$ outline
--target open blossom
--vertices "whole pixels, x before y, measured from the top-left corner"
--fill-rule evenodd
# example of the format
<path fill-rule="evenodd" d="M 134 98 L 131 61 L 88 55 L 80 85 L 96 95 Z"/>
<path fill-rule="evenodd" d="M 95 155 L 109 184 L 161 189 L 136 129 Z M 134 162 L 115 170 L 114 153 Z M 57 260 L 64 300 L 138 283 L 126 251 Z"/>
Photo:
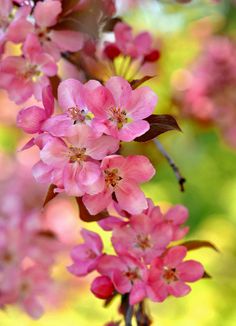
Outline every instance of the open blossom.
<path fill-rule="evenodd" d="M 114 193 L 119 206 L 123 209 L 132 214 L 140 214 L 147 206 L 147 202 L 145 197 L 138 184 L 149 181 L 155 173 L 155 170 L 149 160 L 144 156 L 137 155 L 125 157 L 118 155 L 112 155 L 106 157 L 102 160 L 101 167 L 103 174 L 103 188 L 101 192 L 95 195 L 84 195 L 83 200 L 87 208 L 91 214 L 96 214 L 105 209 L 112 201 L 112 197 Z"/>
<path fill-rule="evenodd" d="M 114 31 L 115 37 L 115 43 L 107 42 L 105 44 L 104 53 L 108 58 L 112 60 L 121 53 L 121 54 L 125 56 L 129 56 L 133 59 L 141 59 L 145 60 L 152 56 L 153 62 L 159 58 L 159 51 L 152 49 L 152 38 L 149 32 L 142 32 L 138 34 L 135 38 L 132 33 L 132 28 L 127 23 L 120 22 L 115 25 Z"/>
<path fill-rule="evenodd" d="M 102 275 L 108 276 L 112 281 L 116 290 L 122 294 L 129 293 L 129 301 L 131 305 L 135 304 L 142 301 L 146 296 L 146 283 L 148 275 L 147 269 L 145 265 L 135 257 L 128 254 L 119 256 L 105 255 L 99 259 L 99 263 L 97 268 L 98 272 Z"/>
<path fill-rule="evenodd" d="M 156 257 L 160 256 L 164 251 L 172 239 L 172 230 L 171 226 L 164 224 L 157 223 L 155 220 L 144 214 L 136 215 L 130 217 L 129 223 L 119 227 L 114 228 L 112 236 L 112 242 L 115 249 L 118 254 L 120 254 L 128 252 L 134 254 L 136 257 L 143 258 L 146 263 L 150 263 Z"/>
<path fill-rule="evenodd" d="M 100 258 L 102 257 L 103 244 L 101 239 L 99 235 L 94 232 L 88 230 L 82 229 L 81 234 L 84 240 L 84 243 L 74 247 L 71 253 L 71 257 L 73 261 L 72 265 L 68 267 L 69 272 L 77 276 L 82 276 L 86 275 L 96 269 Z"/>
<path fill-rule="evenodd" d="M 20 110 L 20 111 L 17 116 L 17 126 L 21 128 L 27 133 L 33 134 L 42 132 L 42 128 L 45 121 L 53 114 L 54 108 L 54 99 L 51 88 L 52 87 L 48 86 L 43 89 L 42 95 L 42 99 L 44 107 L 45 108 L 43 108 L 36 106 L 32 106 L 25 109 Z"/>
<path fill-rule="evenodd" d="M 112 77 L 106 82 L 105 86 L 100 86 L 91 91 L 88 100 L 89 105 L 91 110 L 94 115 L 94 128 L 103 128 L 103 132 L 123 141 L 130 141 L 143 134 L 148 131 L 150 127 L 148 122 L 144 120 L 147 117 L 153 113 L 157 100 L 156 94 L 148 87 L 141 87 L 135 90 L 133 90 L 128 82 L 124 79 L 120 77 Z"/>
<path fill-rule="evenodd" d="M 46 165 L 62 172 L 62 178 L 61 182 L 65 191 L 70 195 L 78 196 L 82 196 L 84 193 L 95 194 L 102 191 L 105 182 L 102 173 L 98 159 L 99 160 L 103 159 L 106 155 L 116 152 L 118 150 L 119 144 L 114 138 L 104 135 L 98 138 L 94 138 L 91 127 L 83 124 L 77 124 L 72 126 L 68 132 L 67 137 L 65 137 L 65 141 L 60 138 L 53 137 L 45 144 L 40 153 L 41 159 Z"/>
<path fill-rule="evenodd" d="M 43 52 L 36 38 L 33 34 L 29 34 L 23 46 L 23 56 L 9 56 L 2 60 L 0 64 L 0 73 L 1 75 L 0 86 L 8 92 L 10 98 L 18 104 L 22 103 L 33 95 L 39 100 L 41 100 L 42 93 L 42 89 L 49 84 L 49 80 L 47 76 L 54 76 L 57 71 L 57 67 L 52 57 L 49 55 Z"/>
<path fill-rule="evenodd" d="M 33 30 L 33 26 L 27 19 L 28 14 L 30 13 L 31 7 L 26 5 L 16 9 L 13 4 L 13 0 L 1 0 L 0 3 L 0 55 L 3 52 L 5 43 L 9 41 L 16 43 L 20 43 L 24 41 L 28 33 L 29 33 Z"/>
<path fill-rule="evenodd" d="M 88 90 L 92 90 L 101 84 L 95 80 L 91 80 L 84 84 L 79 81 L 75 79 L 68 79 L 61 82 L 58 88 L 58 101 L 63 113 L 54 116 L 47 120 L 44 125 L 44 129 L 50 133 L 55 136 L 64 136 L 69 128 L 76 123 L 85 123 L 91 125 L 92 112 L 89 109 L 86 99 Z M 94 134 L 102 134 L 97 131 L 99 130 L 94 130 Z"/>
<path fill-rule="evenodd" d="M 58 30 L 53 28 L 57 22 L 58 18 L 62 11 L 62 6 L 61 1 L 53 0 L 47 0 L 43 1 L 37 1 L 33 14 L 36 23 L 35 32 L 34 32 L 38 39 L 45 52 L 49 54 L 55 58 L 55 60 L 59 60 L 61 52 L 69 51 L 73 52 L 81 50 L 83 46 L 84 39 L 83 34 L 79 32 L 66 29 L 62 29 Z"/>
<path fill-rule="evenodd" d="M 183 260 L 187 253 L 187 249 L 182 246 L 178 246 L 168 249 L 168 250 L 164 257 L 158 257 L 152 262 L 149 274 L 148 286 L 148 296 L 154 301 L 161 301 L 165 300 L 168 295 L 172 295 L 176 297 L 186 296 L 191 290 L 190 286 L 185 283 L 188 282 L 194 282 L 198 280 L 203 277 L 204 271 L 203 266 L 198 262 L 191 260 L 183 261 Z"/>

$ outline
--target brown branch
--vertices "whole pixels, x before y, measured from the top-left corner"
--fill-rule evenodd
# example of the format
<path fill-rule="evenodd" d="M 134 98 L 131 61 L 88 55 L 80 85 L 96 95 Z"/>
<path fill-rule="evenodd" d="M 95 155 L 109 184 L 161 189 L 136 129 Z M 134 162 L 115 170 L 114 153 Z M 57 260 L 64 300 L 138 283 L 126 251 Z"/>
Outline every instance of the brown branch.
<path fill-rule="evenodd" d="M 166 159 L 167 160 L 175 175 L 178 181 L 180 187 L 180 191 L 183 192 L 184 192 L 184 184 L 186 181 L 186 180 L 182 175 L 179 169 L 176 165 L 172 158 L 171 158 L 162 145 L 157 139 L 155 139 L 153 140 L 155 144 L 158 149 Z"/>

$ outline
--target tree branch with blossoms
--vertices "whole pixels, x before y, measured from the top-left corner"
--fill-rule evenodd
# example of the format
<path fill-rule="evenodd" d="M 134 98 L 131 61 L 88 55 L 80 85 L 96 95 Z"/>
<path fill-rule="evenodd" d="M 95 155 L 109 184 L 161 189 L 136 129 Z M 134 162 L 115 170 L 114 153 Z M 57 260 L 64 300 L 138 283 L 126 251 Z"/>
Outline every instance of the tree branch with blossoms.
<path fill-rule="evenodd" d="M 134 36 L 132 28 L 116 16 L 115 2 L 111 0 L 71 1 L 48 0 L 28 2 L 6 0 L 7 6 L 0 9 L 1 15 L 5 17 L 0 47 L 2 56 L 0 64 L 0 87 L 7 91 L 10 99 L 20 105 L 33 96 L 42 103 L 21 109 L 17 116 L 17 126 L 31 137 L 22 150 L 34 147 L 38 149 L 38 161 L 32 168 L 32 173 L 37 182 L 46 184 L 49 188 L 43 207 L 61 193 L 75 198 L 79 208 L 81 221 L 98 223 L 99 227 L 110 234 L 110 239 L 114 254 L 106 253 L 100 234 L 83 228 L 80 233 L 84 242 L 74 246 L 71 252 L 71 265 L 66 269 L 76 277 L 84 277 L 92 272 L 96 273 L 91 285 L 91 291 L 96 297 L 110 303 L 114 297 L 119 296 L 121 301 L 119 311 L 122 315 L 126 326 L 132 325 L 135 318 L 138 325 L 151 325 L 152 321 L 145 309 L 144 300 L 149 300 L 160 303 L 169 296 L 180 297 L 187 295 L 191 290 L 189 283 L 199 280 L 207 275 L 201 263 L 193 260 L 185 260 L 188 250 L 193 249 L 184 243 L 175 244 L 187 234 L 189 229 L 185 224 L 188 217 L 188 210 L 182 205 L 171 206 L 165 213 L 151 199 L 146 197 L 140 186 L 144 183 L 149 182 L 155 174 L 155 169 L 148 157 L 141 155 L 133 155 L 123 156 L 120 150 L 121 144 L 133 142 L 145 143 L 153 140 L 173 169 L 182 189 L 185 181 L 175 164 L 156 138 L 161 134 L 173 130 L 179 131 L 180 127 L 173 116 L 153 114 L 157 103 L 157 96 L 151 88 L 142 84 L 153 77 L 144 74 L 146 65 L 155 65 L 161 54 L 160 49 L 154 47 L 150 33 L 145 31 Z M 70 78 L 64 78 L 58 74 L 59 59 L 65 59 L 72 65 Z M 21 55 L 5 55 L 5 46 L 9 41 L 21 45 Z M 101 40 L 107 30 L 113 32 L 114 42 Z M 35 315 L 30 309 L 26 311 L 34 318 L 40 317 L 41 311 Z M 200 242 L 199 246 L 213 247 L 207 242 Z M 107 324 L 108 325 L 120 325 L 120 321 Z M 56 101 L 58 109 L 54 110 Z M 22 33 L 16 33 L 19 28 Z"/>

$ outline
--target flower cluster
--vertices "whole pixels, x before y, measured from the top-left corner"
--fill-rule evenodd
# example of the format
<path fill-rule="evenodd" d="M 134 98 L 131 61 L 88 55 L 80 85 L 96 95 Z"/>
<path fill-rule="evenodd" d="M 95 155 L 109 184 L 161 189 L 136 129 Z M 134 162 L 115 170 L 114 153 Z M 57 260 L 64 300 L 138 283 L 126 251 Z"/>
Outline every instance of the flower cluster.
<path fill-rule="evenodd" d="M 53 302 L 58 293 L 56 284 L 51 276 L 51 270 L 55 263 L 56 258 L 58 254 L 63 252 L 66 248 L 58 239 L 54 230 L 48 228 L 39 206 L 42 191 L 35 187 L 30 175 L 25 168 L 18 166 L 17 171 L 11 174 L 5 181 L 1 189 L 0 212 L 0 309 L 2 309 L 7 305 L 17 305 L 33 318 L 37 320 L 43 313 L 45 305 Z M 32 189 L 29 195 L 26 189 Z"/>
<path fill-rule="evenodd" d="M 104 86 L 92 79 L 84 85 L 77 80 L 71 79 L 63 81 L 58 87 L 58 100 L 63 113 L 52 116 L 54 108 L 53 98 L 50 88 L 44 88 L 43 99 L 44 108 L 33 106 L 20 111 L 17 118 L 17 123 L 26 133 L 38 133 L 26 147 L 35 144 L 40 148 L 40 161 L 33 167 L 33 174 L 38 181 L 56 185 L 56 192 L 65 192 L 69 195 L 79 197 L 83 196 L 83 201 L 90 213 L 94 215 L 106 209 L 115 197 L 121 208 L 132 214 L 136 214 L 148 207 L 145 197 L 138 185 L 151 179 L 155 172 L 154 168 L 146 157 L 138 155 L 124 157 L 117 154 L 121 141 L 130 141 L 146 132 L 149 128 L 149 123 L 144 119 L 152 113 L 157 101 L 155 93 L 147 87 L 141 87 L 133 91 L 128 82 L 120 77 L 111 77 Z"/>
<path fill-rule="evenodd" d="M 73 274 L 77 276 L 84 276 L 93 271 L 97 271 L 100 275 L 95 278 L 91 285 L 91 290 L 96 297 L 103 299 L 109 299 L 113 296 L 118 293 L 122 295 L 129 294 L 129 304 L 134 305 L 148 298 L 156 302 L 162 302 L 170 295 L 177 297 L 183 296 L 189 293 L 191 289 L 187 283 L 199 280 L 204 275 L 204 270 L 201 264 L 192 260 L 184 260 L 187 253 L 186 247 L 182 245 L 174 246 L 170 242 L 182 239 L 189 229 L 183 225 L 188 217 L 188 211 L 184 206 L 178 205 L 172 207 L 164 214 L 161 212 L 160 207 L 154 205 L 151 200 L 148 200 L 148 208 L 143 210 L 141 214 L 132 214 L 128 216 L 110 216 L 103 220 L 99 223 L 102 228 L 107 231 L 112 231 L 111 241 L 115 252 L 113 255 L 107 254 L 103 251 L 103 244 L 101 238 L 97 233 L 84 229 L 80 231 L 85 243 L 75 246 L 71 253 L 73 264 L 67 268 Z M 123 212 L 118 208 L 119 214 Z"/>
<path fill-rule="evenodd" d="M 76 20 L 78 16 L 85 16 L 90 14 L 89 6 L 97 6 L 95 2 L 100 4 L 98 13 L 103 18 L 104 22 L 109 19 L 115 12 L 115 7 L 113 0 L 99 1 L 79 1 L 77 4 L 76 1 L 67 4 L 67 1 L 59 0 L 29 1 L 21 1 L 3 0 L 0 6 L 0 56 L 3 55 L 0 64 L 0 75 L 1 73 L 0 87 L 8 91 L 10 99 L 19 104 L 24 102 L 33 95 L 37 100 L 41 100 L 42 88 L 50 84 L 50 78 L 57 75 L 58 62 L 62 55 L 67 52 L 74 53 L 82 50 L 85 44 L 89 41 L 91 37 L 87 31 L 79 31 L 77 26 L 71 26 L 68 22 Z M 10 42 L 21 45 L 21 55 L 9 55 L 5 45 Z"/>
<path fill-rule="evenodd" d="M 236 46 L 235 42 L 225 37 L 215 37 L 208 43 L 200 59 L 193 70 L 193 72 L 188 78 L 186 88 L 182 94 L 177 94 L 177 101 L 180 101 L 180 106 L 184 114 L 204 123 L 213 123 L 220 129 L 228 143 L 235 148 L 236 144 L 236 126 L 235 128 L 236 115 L 235 111 L 236 99 L 234 90 L 236 83 L 236 64 L 234 58 L 236 54 Z"/>

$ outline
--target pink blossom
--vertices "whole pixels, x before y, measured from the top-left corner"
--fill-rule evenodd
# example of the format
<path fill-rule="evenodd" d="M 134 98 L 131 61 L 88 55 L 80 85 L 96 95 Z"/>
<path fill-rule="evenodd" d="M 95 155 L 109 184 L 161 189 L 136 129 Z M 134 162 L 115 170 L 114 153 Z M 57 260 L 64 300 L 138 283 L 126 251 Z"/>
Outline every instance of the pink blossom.
<path fill-rule="evenodd" d="M 28 33 L 32 32 L 33 26 L 28 20 L 27 22 L 27 17 L 31 10 L 30 6 L 23 6 L 17 9 L 13 5 L 11 0 L 1 0 L 0 3 L 0 55 L 3 51 L 5 42 L 10 41 L 16 43 L 20 43 L 24 41 Z"/>
<path fill-rule="evenodd" d="M 36 22 L 36 26 L 35 33 L 37 36 L 39 41 L 45 52 L 53 56 L 56 60 L 60 60 L 60 53 L 66 51 L 76 52 L 82 49 L 84 40 L 83 34 L 77 31 L 67 30 L 58 30 L 54 28 L 62 11 L 61 1 L 53 0 L 44 0 L 46 1 L 41 1 L 36 4 L 33 14 Z M 50 12 L 50 15 L 47 13 Z"/>
<path fill-rule="evenodd" d="M 61 82 L 58 88 L 58 100 L 59 104 L 63 111 L 63 114 L 56 115 L 47 120 L 44 125 L 44 129 L 50 133 L 55 136 L 65 136 L 69 128 L 76 123 L 83 123 L 90 124 L 91 120 L 92 114 L 87 105 L 86 97 L 87 91 L 92 89 L 100 85 L 96 80 L 91 80 L 84 84 L 79 81 L 75 79 L 68 79 Z M 97 130 L 96 129 L 96 134 L 102 135 Z"/>
<path fill-rule="evenodd" d="M 44 108 L 43 108 L 36 106 L 32 106 L 25 109 L 20 110 L 20 111 L 17 116 L 17 126 L 21 128 L 26 132 L 31 134 L 36 133 L 38 133 L 42 131 L 42 127 L 45 121 L 53 114 L 54 108 L 54 98 L 52 92 L 52 90 L 50 86 L 48 86 L 43 89 L 42 98 L 42 99 L 44 106 Z"/>
<path fill-rule="evenodd" d="M 117 292 L 122 294 L 129 293 L 129 303 L 132 305 L 142 301 L 146 296 L 146 283 L 148 275 L 146 266 L 134 257 L 128 254 L 119 256 L 105 255 L 99 259 L 99 263 L 97 269 L 100 274 L 107 276 L 111 279 Z"/>
<path fill-rule="evenodd" d="M 84 193 L 95 194 L 101 191 L 104 186 L 104 181 L 98 160 L 100 160 L 107 155 L 117 151 L 119 144 L 116 140 L 109 136 L 102 136 L 99 138 L 94 138 L 92 130 L 89 126 L 82 124 L 76 124 L 70 128 L 64 142 L 62 139 L 54 137 L 43 147 L 40 153 L 41 160 L 47 165 L 62 171 L 62 183 L 66 192 L 70 195 L 79 196 L 83 195 Z"/>
<path fill-rule="evenodd" d="M 103 173 L 103 191 L 93 196 L 86 195 L 82 198 L 85 204 L 91 214 L 95 214 L 105 209 L 108 205 L 112 203 L 112 195 L 114 194 L 121 208 L 132 214 L 140 214 L 147 206 L 147 202 L 143 192 L 139 189 L 139 184 L 150 180 L 155 173 L 155 170 L 150 162 L 146 157 L 137 155 L 135 156 L 129 156 L 126 158 L 119 155 L 106 156 L 102 161 L 101 166 Z"/>
<path fill-rule="evenodd" d="M 146 132 L 150 127 L 148 122 L 144 120 L 144 119 L 152 114 L 157 102 L 157 96 L 149 87 L 141 87 L 135 90 L 133 90 L 128 82 L 124 79 L 120 77 L 112 77 L 106 82 L 105 86 L 100 86 L 91 91 L 88 100 L 89 106 L 95 117 L 93 121 L 95 129 L 97 127 L 103 128 L 105 133 L 123 141 L 130 141 Z"/>
<path fill-rule="evenodd" d="M 169 249 L 165 255 L 161 258 L 157 258 L 152 262 L 149 274 L 148 287 L 148 295 L 151 300 L 156 301 L 161 301 L 165 300 L 168 295 L 172 295 L 176 297 L 186 296 L 191 290 L 190 286 L 185 283 L 188 282 L 194 282 L 203 277 L 204 271 L 203 267 L 200 263 L 193 260 L 189 260 L 182 262 L 187 253 L 187 249 L 182 246 L 177 246 Z"/>
<path fill-rule="evenodd" d="M 0 86 L 8 91 L 9 97 L 18 104 L 22 103 L 28 99 L 32 94 L 40 101 L 42 94 L 42 89 L 49 84 L 49 80 L 47 76 L 54 76 L 57 71 L 57 67 L 52 57 L 45 53 L 43 53 L 39 43 L 38 43 L 37 39 L 33 34 L 29 34 L 24 44 L 23 49 L 24 56 L 10 56 L 5 58 L 0 64 L 0 71 L 1 75 Z"/>
<path fill-rule="evenodd" d="M 111 297 L 114 292 L 114 287 L 109 277 L 105 276 L 99 276 L 94 279 L 91 285 L 91 290 L 93 294 L 97 297 L 101 299 L 106 299 L 110 297 Z"/>
<path fill-rule="evenodd" d="M 127 253 L 132 253 L 136 257 L 143 258 L 146 263 L 150 263 L 154 258 L 159 256 L 163 253 L 167 246 L 170 242 L 172 238 L 172 230 L 171 226 L 164 224 L 159 224 L 153 219 L 146 215 L 143 214 L 139 215 L 135 215 L 131 217 L 128 223 L 120 227 L 113 229 L 112 242 L 115 249 L 118 254 Z"/>
<path fill-rule="evenodd" d="M 84 240 L 84 243 L 74 247 L 71 253 L 71 257 L 73 261 L 72 265 L 68 267 L 68 271 L 73 274 L 77 276 L 82 276 L 86 275 L 96 269 L 99 261 L 102 255 L 103 245 L 100 236 L 96 233 L 88 230 L 82 229 L 81 234 Z"/>

